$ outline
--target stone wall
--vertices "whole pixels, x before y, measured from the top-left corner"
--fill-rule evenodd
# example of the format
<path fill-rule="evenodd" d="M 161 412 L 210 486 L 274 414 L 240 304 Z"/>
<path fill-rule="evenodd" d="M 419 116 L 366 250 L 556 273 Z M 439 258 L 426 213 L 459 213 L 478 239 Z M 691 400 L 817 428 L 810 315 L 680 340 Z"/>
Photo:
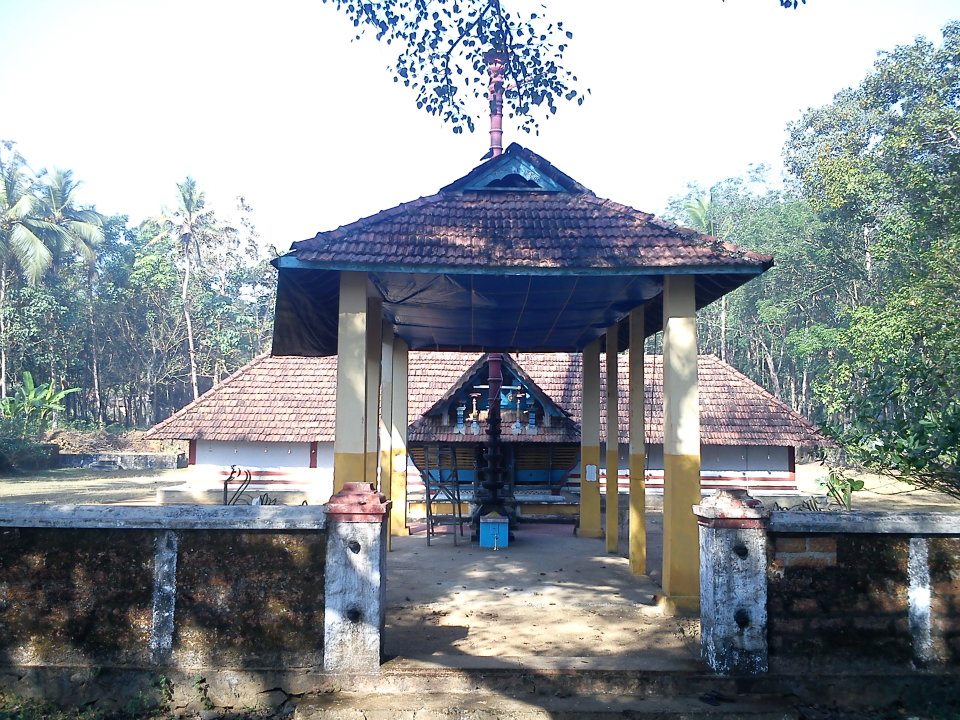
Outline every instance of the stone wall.
<path fill-rule="evenodd" d="M 768 568 L 768 642 L 771 662 L 783 661 L 815 668 L 827 659 L 854 663 L 865 660 L 896 664 L 909 664 L 913 657 L 913 642 L 909 620 L 907 563 L 910 540 L 901 536 L 843 535 L 804 536 L 803 535 L 771 535 L 771 550 Z"/>
<path fill-rule="evenodd" d="M 323 507 L 180 506 L 157 507 L 0 505 L 0 685 L 21 695 L 102 708 L 142 697 L 179 707 L 212 705 L 237 708 L 278 701 L 276 696 L 317 688 L 336 669 L 325 666 L 326 613 L 338 614 L 342 598 L 330 602 L 326 567 L 335 565 L 339 576 L 351 574 L 337 553 L 383 558 L 378 543 L 383 517 L 369 514 L 349 524 L 359 530 L 369 526 L 370 547 L 339 548 L 340 542 L 328 543 L 328 531 L 343 525 Z M 374 616 L 367 643 L 375 654 L 382 625 Z M 354 666 L 370 670 L 371 660 L 364 656 Z M 349 654 L 352 646 L 338 641 L 339 652 Z M 372 580 L 379 586 L 382 565 Z"/>
<path fill-rule="evenodd" d="M 960 516 L 935 513 L 772 513 L 770 521 L 768 579 L 768 639 L 771 659 L 793 666 L 807 664 L 814 668 L 825 660 L 838 663 L 919 667 L 937 664 L 960 665 Z"/>
<path fill-rule="evenodd" d="M 743 491 L 721 491 L 694 507 L 701 527 L 701 617 L 704 658 L 716 672 L 758 673 L 771 669 L 790 672 L 906 672 L 935 670 L 955 673 L 960 661 L 960 516 L 940 513 L 802 512 L 769 512 Z"/>

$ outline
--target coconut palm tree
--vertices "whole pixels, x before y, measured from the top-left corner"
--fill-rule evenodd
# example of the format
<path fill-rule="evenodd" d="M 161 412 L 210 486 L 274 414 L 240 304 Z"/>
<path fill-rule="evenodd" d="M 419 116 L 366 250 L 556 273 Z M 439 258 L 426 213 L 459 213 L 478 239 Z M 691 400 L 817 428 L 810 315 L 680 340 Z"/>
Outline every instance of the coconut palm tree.
<path fill-rule="evenodd" d="M 74 180 L 72 171 L 56 169 L 50 173 L 42 174 L 40 187 L 41 213 L 48 225 L 43 231 L 43 238 L 51 252 L 51 258 L 54 263 L 69 251 L 77 252 L 90 266 L 96 260 L 96 249 L 104 240 L 103 217 L 94 210 L 77 206 L 76 193 L 80 183 Z"/>
<path fill-rule="evenodd" d="M 172 210 L 165 210 L 160 220 L 161 232 L 147 244 L 166 238 L 175 241 L 183 267 L 183 278 L 181 288 L 181 298 L 187 335 L 191 382 L 194 400 L 198 398 L 197 366 L 194 335 L 190 307 L 190 298 L 188 290 L 193 262 L 200 262 L 200 252 L 201 242 L 215 230 L 214 213 L 205 209 L 205 195 L 197 186 L 195 180 L 188 176 L 182 183 L 178 183 L 178 206 Z"/>
<path fill-rule="evenodd" d="M 7 346 L 6 301 L 10 273 L 19 271 L 29 284 L 36 284 L 60 256 L 71 250 L 77 252 L 90 264 L 95 258 L 95 249 L 103 239 L 102 217 L 93 210 L 78 207 L 74 198 L 78 183 L 74 181 L 71 172 L 57 170 L 50 174 L 42 173 L 40 180 L 30 174 L 23 158 L 15 149 L 13 142 L 5 141 L 0 144 L 0 397 L 6 397 L 7 360 L 6 351 Z"/>
<path fill-rule="evenodd" d="M 698 231 L 714 237 L 721 237 L 727 235 L 730 230 L 729 222 L 718 222 L 719 209 L 713 200 L 713 189 L 701 197 L 688 203 L 685 208 L 692 226 Z M 720 301 L 720 331 L 719 354 L 721 360 L 726 361 L 727 353 L 728 297 L 724 294 Z"/>
<path fill-rule="evenodd" d="M 79 206 L 76 200 L 76 192 L 80 183 L 74 180 L 72 171 L 56 169 L 41 178 L 40 192 L 42 215 L 53 225 L 44 232 L 44 239 L 52 255 L 52 263 L 55 267 L 68 252 L 75 252 L 81 256 L 87 266 L 87 320 L 90 333 L 93 389 L 93 399 L 99 423 L 103 421 L 103 409 L 101 400 L 99 342 L 96 320 L 94 316 L 94 288 L 97 269 L 96 264 L 96 250 L 104 241 L 103 217 L 92 209 Z"/>
<path fill-rule="evenodd" d="M 7 335 L 6 306 L 9 272 L 19 270 L 29 283 L 35 283 L 50 265 L 53 256 L 43 241 L 43 219 L 39 199 L 35 193 L 35 181 L 25 171 L 25 163 L 21 155 L 14 150 L 12 142 L 5 141 L 0 144 L 0 397 L 7 398 Z"/>

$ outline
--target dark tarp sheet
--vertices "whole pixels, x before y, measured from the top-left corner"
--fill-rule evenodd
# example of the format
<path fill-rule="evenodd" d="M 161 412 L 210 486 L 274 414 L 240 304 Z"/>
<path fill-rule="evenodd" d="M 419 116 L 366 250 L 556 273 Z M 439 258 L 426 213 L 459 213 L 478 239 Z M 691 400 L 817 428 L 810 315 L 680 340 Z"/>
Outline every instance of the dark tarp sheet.
<path fill-rule="evenodd" d="M 383 299 L 384 318 L 413 350 L 548 352 L 578 352 L 591 342 L 603 336 L 608 326 L 623 320 L 631 310 L 644 304 L 647 336 L 659 330 L 662 324 L 662 275 L 522 275 L 438 274 L 382 272 L 369 274 L 373 286 Z M 339 270 L 279 268 L 273 355 L 323 356 L 337 354 Z M 698 310 L 753 277 L 751 273 L 703 274 L 695 276 Z M 629 341 L 627 323 L 620 323 L 619 350 L 627 349 Z"/>

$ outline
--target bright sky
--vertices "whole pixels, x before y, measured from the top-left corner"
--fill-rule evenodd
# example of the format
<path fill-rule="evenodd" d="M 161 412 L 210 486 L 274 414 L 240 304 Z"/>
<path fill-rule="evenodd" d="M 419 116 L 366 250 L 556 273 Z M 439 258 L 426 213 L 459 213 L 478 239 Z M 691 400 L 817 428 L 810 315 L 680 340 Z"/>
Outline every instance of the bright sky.
<path fill-rule="evenodd" d="M 0 139 L 13 139 L 34 167 L 69 167 L 83 183 L 81 198 L 104 212 L 129 214 L 133 224 L 175 202 L 175 183 L 192 174 L 216 210 L 229 211 L 240 193 L 252 204 L 263 240 L 285 251 L 291 242 L 432 192 L 478 165 L 488 146 L 486 107 L 477 103 L 478 132 L 456 135 L 438 119 L 416 109 L 413 92 L 395 83 L 386 68 L 391 54 L 371 36 L 355 42 L 349 21 L 318 0 L 82 0 L 0 0 Z M 544 0 L 549 12 L 575 32 L 566 63 L 593 92 L 583 107 L 564 103 L 535 138 L 508 128 L 503 141 L 523 143 L 602 196 L 656 213 L 691 180 L 707 185 L 763 162 L 778 169 L 786 125 L 807 108 L 829 102 L 836 91 L 859 82 L 881 51 L 924 35 L 939 43 L 942 25 L 960 15 L 956 0 L 811 0 L 797 11 L 782 10 L 774 0 Z"/>

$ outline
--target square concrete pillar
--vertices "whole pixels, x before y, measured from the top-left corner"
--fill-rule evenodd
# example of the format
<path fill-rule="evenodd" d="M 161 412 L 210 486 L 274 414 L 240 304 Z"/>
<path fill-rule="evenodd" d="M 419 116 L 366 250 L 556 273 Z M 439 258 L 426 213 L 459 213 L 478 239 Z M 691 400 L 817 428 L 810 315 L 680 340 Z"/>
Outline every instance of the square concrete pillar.
<path fill-rule="evenodd" d="M 366 476 L 365 465 L 367 426 L 367 361 L 366 348 L 368 312 L 368 279 L 364 272 L 340 272 L 338 346 L 336 400 L 336 419 L 334 449 L 334 492 L 340 491 L 347 482 L 362 482 Z"/>
<path fill-rule="evenodd" d="M 644 356 L 645 325 L 643 308 L 637 308 L 631 312 L 629 319 L 630 340 L 629 355 L 629 467 L 630 479 L 629 502 L 629 561 L 631 573 L 640 575 L 646 573 L 645 458 L 645 413 Z"/>
<path fill-rule="evenodd" d="M 613 325 L 607 328 L 605 353 L 606 369 L 606 476 L 605 529 L 606 551 L 610 553 L 617 553 L 619 541 L 619 400 L 618 377 L 618 325 Z"/>
<path fill-rule="evenodd" d="M 327 504 L 327 538 L 325 580 L 324 649 L 324 671 L 328 673 L 377 673 L 381 664 L 386 606 L 386 545 L 389 502 L 370 485 L 365 483 L 348 483 Z"/>
<path fill-rule="evenodd" d="M 581 537 L 600 537 L 602 533 L 600 519 L 599 469 L 600 461 L 600 364 L 599 360 L 600 344 L 598 340 L 585 347 L 582 356 L 582 393 L 579 526 L 578 533 Z"/>
<path fill-rule="evenodd" d="M 394 336 L 392 328 L 384 321 L 381 334 L 381 353 L 380 370 L 381 374 L 380 395 L 380 410 L 378 427 L 379 433 L 379 458 L 378 489 L 390 499 L 391 495 L 392 461 L 392 412 L 394 396 L 393 389 L 394 378 L 393 373 Z"/>
<path fill-rule="evenodd" d="M 379 432 L 382 347 L 381 339 L 382 325 L 382 302 L 378 299 L 367 297 L 367 316 L 365 340 L 366 376 L 366 424 L 364 444 L 364 481 L 379 487 Z"/>
<path fill-rule="evenodd" d="M 692 508 L 699 522 L 701 606 L 701 648 L 703 660 L 716 672 L 723 674 L 759 674 L 768 670 L 767 625 L 767 527 L 770 514 L 743 489 L 719 490 Z"/>
<path fill-rule="evenodd" d="M 405 536 L 410 534 L 407 524 L 407 462 L 408 394 L 408 347 L 406 342 L 398 337 L 394 339 L 392 368 L 393 378 L 393 397 L 391 411 L 391 472 L 389 497 L 392 503 L 390 518 L 390 532 L 392 536 Z"/>
<path fill-rule="evenodd" d="M 694 613 L 699 609 L 699 540 L 696 521 L 689 509 L 700 501 L 700 441 L 695 286 L 693 276 L 667 275 L 664 281 L 663 301 L 664 463 L 663 552 L 663 585 L 666 606 L 679 612 Z"/>

